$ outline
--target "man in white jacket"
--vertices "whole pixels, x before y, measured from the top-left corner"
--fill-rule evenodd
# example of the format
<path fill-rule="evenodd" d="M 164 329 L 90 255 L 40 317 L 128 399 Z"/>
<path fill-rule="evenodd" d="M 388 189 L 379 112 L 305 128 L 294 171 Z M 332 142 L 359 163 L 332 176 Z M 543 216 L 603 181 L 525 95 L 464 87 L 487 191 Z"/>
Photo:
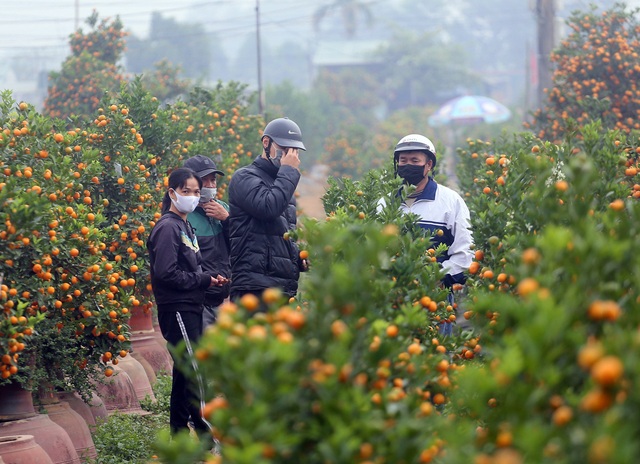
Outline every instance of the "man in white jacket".
<path fill-rule="evenodd" d="M 432 232 L 432 246 L 435 248 L 443 242 L 449 249 L 437 258 L 444 272 L 443 284 L 450 289 L 455 283 L 462 284 L 467 280 L 464 271 L 468 270 L 473 258 L 472 247 L 472 238 L 470 230 L 470 214 L 468 208 L 460 195 L 448 187 L 439 184 L 430 176 L 436 165 L 436 151 L 434 145 L 426 136 L 411 134 L 402 138 L 397 144 L 394 151 L 394 165 L 397 174 L 407 183 L 416 186 L 416 190 L 403 199 L 400 208 L 405 213 L 413 213 L 419 216 L 418 226 Z M 450 332 L 451 326 L 447 323 L 447 327 L 443 327 L 445 333 Z"/>

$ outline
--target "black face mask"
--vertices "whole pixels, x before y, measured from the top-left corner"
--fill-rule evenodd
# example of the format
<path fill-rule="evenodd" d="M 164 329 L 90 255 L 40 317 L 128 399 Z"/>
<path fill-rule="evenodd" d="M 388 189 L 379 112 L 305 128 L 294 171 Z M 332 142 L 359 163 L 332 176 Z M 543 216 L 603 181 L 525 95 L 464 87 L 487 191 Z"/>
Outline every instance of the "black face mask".
<path fill-rule="evenodd" d="M 408 183 L 412 185 L 416 185 L 422 181 L 425 176 L 424 171 L 425 165 L 408 165 L 404 165 L 398 166 L 397 171 L 398 175 L 402 178 Z"/>

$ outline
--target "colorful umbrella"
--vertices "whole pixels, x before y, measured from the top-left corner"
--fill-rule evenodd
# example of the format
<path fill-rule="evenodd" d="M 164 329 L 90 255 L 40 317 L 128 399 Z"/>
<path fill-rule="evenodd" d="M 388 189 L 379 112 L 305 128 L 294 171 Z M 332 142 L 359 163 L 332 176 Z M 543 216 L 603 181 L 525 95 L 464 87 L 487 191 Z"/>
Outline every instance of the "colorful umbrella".
<path fill-rule="evenodd" d="M 461 96 L 448 101 L 435 112 L 428 120 L 429 124 L 434 127 L 450 124 L 472 124 L 484 122 L 489 124 L 503 122 L 509 119 L 512 116 L 510 110 L 500 103 L 490 98 L 482 96 Z"/>

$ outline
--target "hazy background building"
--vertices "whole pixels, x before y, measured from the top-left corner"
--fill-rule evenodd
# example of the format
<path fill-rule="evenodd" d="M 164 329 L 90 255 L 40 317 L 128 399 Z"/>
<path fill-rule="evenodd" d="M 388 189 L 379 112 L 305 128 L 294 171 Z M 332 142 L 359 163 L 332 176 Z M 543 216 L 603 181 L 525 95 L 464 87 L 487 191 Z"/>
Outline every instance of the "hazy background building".
<path fill-rule="evenodd" d="M 420 41 L 407 42 L 407 50 L 399 50 L 403 33 L 422 34 L 448 46 L 449 55 L 436 58 L 452 67 L 464 66 L 469 74 L 477 78 L 472 86 L 435 89 L 429 100 L 438 101 L 463 91 L 474 91 L 492 95 L 509 105 L 522 100 L 530 82 L 531 66 L 536 54 L 536 0 L 383 0 L 218 0 L 178 3 L 167 0 L 34 0 L 29 2 L 7 4 L 0 22 L 0 89 L 12 89 L 16 99 L 40 104 L 45 94 L 48 72 L 59 68 L 68 52 L 68 36 L 78 27 L 87 28 L 83 21 L 95 8 L 102 17 L 119 16 L 130 33 L 126 58 L 123 64 L 130 73 L 143 73 L 164 57 L 181 66 L 185 77 L 204 83 L 220 80 L 237 80 L 247 83 L 251 89 L 258 89 L 258 65 L 264 86 L 289 81 L 295 88 L 308 89 L 321 69 L 364 67 L 379 81 L 389 78 L 389 49 L 385 55 L 379 51 L 390 43 L 409 60 L 414 53 L 418 67 L 428 65 L 428 57 L 420 56 Z M 425 90 L 417 77 L 402 87 L 406 95 L 397 95 L 397 105 L 423 103 Z M 573 0 L 556 0 L 557 39 L 561 36 L 563 19 L 574 9 L 587 9 L 591 1 Z M 610 5 L 614 1 L 602 0 L 597 4 Z M 640 4 L 640 0 L 628 0 L 629 5 Z"/>

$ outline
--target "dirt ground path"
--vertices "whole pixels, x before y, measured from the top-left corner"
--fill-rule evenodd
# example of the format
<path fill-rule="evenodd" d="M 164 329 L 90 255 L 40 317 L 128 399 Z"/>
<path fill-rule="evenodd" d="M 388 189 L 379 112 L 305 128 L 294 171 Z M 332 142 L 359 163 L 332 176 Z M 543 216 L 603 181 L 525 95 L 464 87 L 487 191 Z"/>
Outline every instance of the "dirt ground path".
<path fill-rule="evenodd" d="M 325 219 L 325 214 L 321 198 L 325 193 L 327 185 L 328 170 L 327 166 L 321 165 L 315 165 L 311 168 L 303 172 L 297 188 L 297 203 L 302 215 L 319 219 Z"/>

